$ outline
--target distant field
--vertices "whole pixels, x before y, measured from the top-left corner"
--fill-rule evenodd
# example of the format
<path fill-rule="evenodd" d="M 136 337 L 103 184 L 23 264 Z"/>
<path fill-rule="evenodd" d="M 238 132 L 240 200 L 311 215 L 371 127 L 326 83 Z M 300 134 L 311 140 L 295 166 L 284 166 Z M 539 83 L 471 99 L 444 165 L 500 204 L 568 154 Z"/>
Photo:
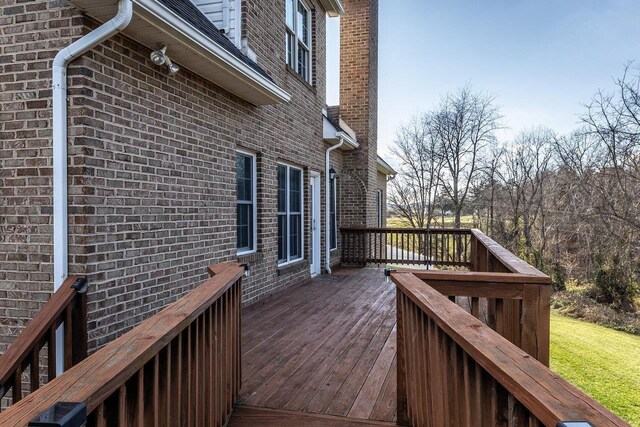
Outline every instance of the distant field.
<path fill-rule="evenodd" d="M 404 219 L 396 217 L 392 217 L 387 219 L 387 227 L 410 227 L 409 222 Z M 461 223 L 463 227 L 468 227 L 472 226 L 473 222 L 473 216 L 471 215 L 461 216 Z M 454 223 L 454 217 L 445 217 L 444 224 L 445 228 L 453 227 Z M 441 227 L 440 222 L 433 227 Z"/>
<path fill-rule="evenodd" d="M 572 319 L 553 312 L 551 320 L 551 369 L 595 399 L 634 426 L 640 426 L 640 337 L 586 322 Z"/>

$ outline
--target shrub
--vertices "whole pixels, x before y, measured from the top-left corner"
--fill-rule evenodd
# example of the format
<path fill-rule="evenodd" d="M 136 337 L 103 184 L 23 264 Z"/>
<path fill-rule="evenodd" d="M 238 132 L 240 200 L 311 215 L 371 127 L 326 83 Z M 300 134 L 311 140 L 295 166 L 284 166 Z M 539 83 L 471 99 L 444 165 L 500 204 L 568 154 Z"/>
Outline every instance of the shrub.
<path fill-rule="evenodd" d="M 554 293 L 552 297 L 551 307 L 561 313 L 568 316 L 586 321 L 617 330 L 633 334 L 640 335 L 640 315 L 637 313 L 631 313 L 618 311 L 604 304 L 599 303 L 584 294 L 593 288 L 589 286 L 579 286 L 577 291 L 562 291 Z"/>
<path fill-rule="evenodd" d="M 595 278 L 596 296 L 596 300 L 601 303 L 610 304 L 613 308 L 629 312 L 635 311 L 635 301 L 638 296 L 638 287 L 631 268 L 626 268 L 620 261 L 619 256 L 615 256 L 610 259 L 603 260 L 597 260 L 597 268 Z"/>
<path fill-rule="evenodd" d="M 552 275 L 551 273 L 553 289 L 556 291 L 565 290 L 566 288 L 566 272 L 563 266 L 558 262 L 554 262 L 552 268 Z"/>

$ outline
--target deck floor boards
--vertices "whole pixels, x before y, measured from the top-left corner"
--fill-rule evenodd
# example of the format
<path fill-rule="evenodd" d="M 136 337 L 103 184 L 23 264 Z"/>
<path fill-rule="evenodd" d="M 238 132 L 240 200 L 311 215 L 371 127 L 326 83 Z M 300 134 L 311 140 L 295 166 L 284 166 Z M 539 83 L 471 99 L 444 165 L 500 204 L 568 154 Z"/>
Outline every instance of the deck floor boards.
<path fill-rule="evenodd" d="M 246 308 L 243 317 L 243 382 L 239 403 L 248 406 L 327 415 L 346 416 L 355 419 L 395 422 L 395 353 L 396 338 L 395 323 L 395 289 L 392 283 L 386 283 L 380 269 L 339 269 L 331 275 L 321 275 L 306 284 L 289 289 L 262 302 Z"/>

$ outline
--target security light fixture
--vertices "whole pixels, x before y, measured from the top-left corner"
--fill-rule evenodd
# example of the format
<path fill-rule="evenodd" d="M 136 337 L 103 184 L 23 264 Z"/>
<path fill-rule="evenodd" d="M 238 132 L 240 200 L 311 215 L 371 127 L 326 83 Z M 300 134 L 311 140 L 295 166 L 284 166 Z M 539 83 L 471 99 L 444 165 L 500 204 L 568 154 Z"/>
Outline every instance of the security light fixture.
<path fill-rule="evenodd" d="M 169 74 L 174 74 L 180 71 L 180 66 L 179 68 L 177 64 L 175 64 L 167 57 L 166 62 L 167 60 L 167 68 L 169 68 Z"/>
<path fill-rule="evenodd" d="M 167 58 L 166 53 L 166 46 L 163 45 L 160 49 L 152 51 L 150 57 L 151 59 L 155 64 L 160 66 L 165 64 Z"/>
<path fill-rule="evenodd" d="M 337 174 L 336 170 L 333 168 L 332 167 L 329 171 L 329 176 L 331 180 L 334 180 L 336 178 Z"/>
<path fill-rule="evenodd" d="M 159 49 L 151 52 L 150 57 L 153 63 L 159 66 L 166 65 L 170 74 L 176 74 L 180 69 L 179 65 L 172 63 L 172 62 L 166 53 L 167 48 L 165 44 Z"/>

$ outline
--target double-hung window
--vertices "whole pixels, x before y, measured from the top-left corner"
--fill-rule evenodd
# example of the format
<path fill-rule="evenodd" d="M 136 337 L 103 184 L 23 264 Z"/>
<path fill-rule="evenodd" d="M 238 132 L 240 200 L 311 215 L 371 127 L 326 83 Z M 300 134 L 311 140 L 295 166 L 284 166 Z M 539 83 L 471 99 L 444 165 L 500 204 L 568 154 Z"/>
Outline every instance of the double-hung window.
<path fill-rule="evenodd" d="M 311 9 L 304 0 L 286 0 L 286 58 L 287 64 L 297 71 L 306 81 L 311 82 Z"/>
<path fill-rule="evenodd" d="M 330 180 L 330 198 L 329 202 L 330 224 L 330 249 L 332 250 L 337 248 L 337 225 L 336 192 L 336 177 Z"/>
<path fill-rule="evenodd" d="M 277 229 L 278 227 L 278 264 L 285 264 L 303 258 L 303 190 L 302 179 L 303 175 L 302 170 L 291 166 L 279 164 L 277 172 L 277 179 L 278 189 L 277 196 L 278 218 Z"/>
<path fill-rule="evenodd" d="M 238 254 L 253 253 L 256 249 L 257 232 L 256 234 L 257 223 L 256 219 L 257 215 L 256 194 L 256 155 L 244 152 L 238 152 L 236 157 L 237 187 L 237 248 Z"/>

